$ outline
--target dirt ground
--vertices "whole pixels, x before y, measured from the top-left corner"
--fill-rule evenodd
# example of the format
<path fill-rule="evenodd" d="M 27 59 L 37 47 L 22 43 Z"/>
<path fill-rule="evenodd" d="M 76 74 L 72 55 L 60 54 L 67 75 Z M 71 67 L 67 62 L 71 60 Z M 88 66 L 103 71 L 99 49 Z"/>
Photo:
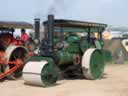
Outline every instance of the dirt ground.
<path fill-rule="evenodd" d="M 0 83 L 0 96 L 128 96 L 128 75 L 127 77 L 128 71 L 128 64 L 116 64 L 114 65 L 107 65 L 105 68 L 105 75 L 103 79 L 99 80 L 66 80 L 58 81 L 56 86 L 54 86 L 47 88 L 38 87 L 32 86 L 24 85 L 24 81 L 23 80 L 11 81 L 5 81 Z"/>

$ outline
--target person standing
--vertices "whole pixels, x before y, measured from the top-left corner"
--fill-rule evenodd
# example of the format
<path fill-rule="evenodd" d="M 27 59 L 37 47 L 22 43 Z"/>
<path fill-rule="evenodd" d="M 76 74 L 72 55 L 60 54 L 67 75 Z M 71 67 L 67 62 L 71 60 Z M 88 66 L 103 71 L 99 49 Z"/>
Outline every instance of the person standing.
<path fill-rule="evenodd" d="M 22 41 L 27 42 L 28 41 L 30 37 L 29 36 L 25 31 L 25 29 L 22 29 L 21 32 L 21 40 L 24 40 Z"/>

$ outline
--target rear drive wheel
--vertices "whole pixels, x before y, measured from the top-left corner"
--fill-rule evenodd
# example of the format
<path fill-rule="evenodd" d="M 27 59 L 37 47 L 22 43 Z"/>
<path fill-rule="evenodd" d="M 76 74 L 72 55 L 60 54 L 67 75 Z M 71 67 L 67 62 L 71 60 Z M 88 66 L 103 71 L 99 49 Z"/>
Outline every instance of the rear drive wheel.
<path fill-rule="evenodd" d="M 92 48 L 88 49 L 84 54 L 82 60 L 82 71 L 85 78 L 90 79 L 99 79 L 103 77 L 104 67 L 104 60 L 102 51 L 98 49 Z"/>

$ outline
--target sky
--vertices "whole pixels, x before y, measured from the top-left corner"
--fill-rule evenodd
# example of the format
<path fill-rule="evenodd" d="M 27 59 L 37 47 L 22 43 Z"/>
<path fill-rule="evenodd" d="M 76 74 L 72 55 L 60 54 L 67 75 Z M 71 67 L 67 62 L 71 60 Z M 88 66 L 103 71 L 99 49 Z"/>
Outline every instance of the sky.
<path fill-rule="evenodd" d="M 127 10 L 128 8 L 127 3 L 128 5 L 128 0 L 1 0 L 0 7 L 0 21 L 24 21 L 32 23 L 34 22 L 34 18 L 40 18 L 42 22 L 43 21 L 47 19 L 47 15 L 50 14 L 54 14 L 55 16 L 55 18 L 62 19 L 71 19 L 76 20 L 87 21 L 96 22 L 105 23 L 109 25 L 118 26 L 127 26 L 128 24 L 128 14 Z"/>

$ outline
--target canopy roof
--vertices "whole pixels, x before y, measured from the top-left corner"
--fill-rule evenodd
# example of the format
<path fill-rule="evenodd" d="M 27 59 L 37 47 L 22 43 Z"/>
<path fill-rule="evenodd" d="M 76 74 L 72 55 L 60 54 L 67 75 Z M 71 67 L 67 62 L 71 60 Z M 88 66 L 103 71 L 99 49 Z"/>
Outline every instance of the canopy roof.
<path fill-rule="evenodd" d="M 90 28 L 90 32 L 100 32 L 104 30 L 107 26 L 107 24 L 100 23 L 86 22 L 82 21 L 70 20 L 58 19 L 54 19 L 54 31 L 59 32 L 61 31 L 59 30 L 64 30 L 64 32 L 88 32 L 89 27 Z M 48 21 L 46 21 L 44 22 L 43 23 L 46 28 L 47 26 Z"/>
<path fill-rule="evenodd" d="M 54 26 L 60 26 L 73 27 L 107 27 L 107 24 L 100 23 L 86 22 L 73 20 L 69 20 L 59 19 L 54 19 Z M 47 24 L 47 20 L 46 22 L 45 20 L 44 25 Z"/>
<path fill-rule="evenodd" d="M 14 28 L 18 28 L 23 29 L 21 28 L 28 29 L 32 29 L 33 27 L 33 25 L 29 23 L 25 22 L 20 22 L 6 21 L 0 21 L 0 29 L 4 28 L 7 29 L 5 28 L 9 29 Z"/>

